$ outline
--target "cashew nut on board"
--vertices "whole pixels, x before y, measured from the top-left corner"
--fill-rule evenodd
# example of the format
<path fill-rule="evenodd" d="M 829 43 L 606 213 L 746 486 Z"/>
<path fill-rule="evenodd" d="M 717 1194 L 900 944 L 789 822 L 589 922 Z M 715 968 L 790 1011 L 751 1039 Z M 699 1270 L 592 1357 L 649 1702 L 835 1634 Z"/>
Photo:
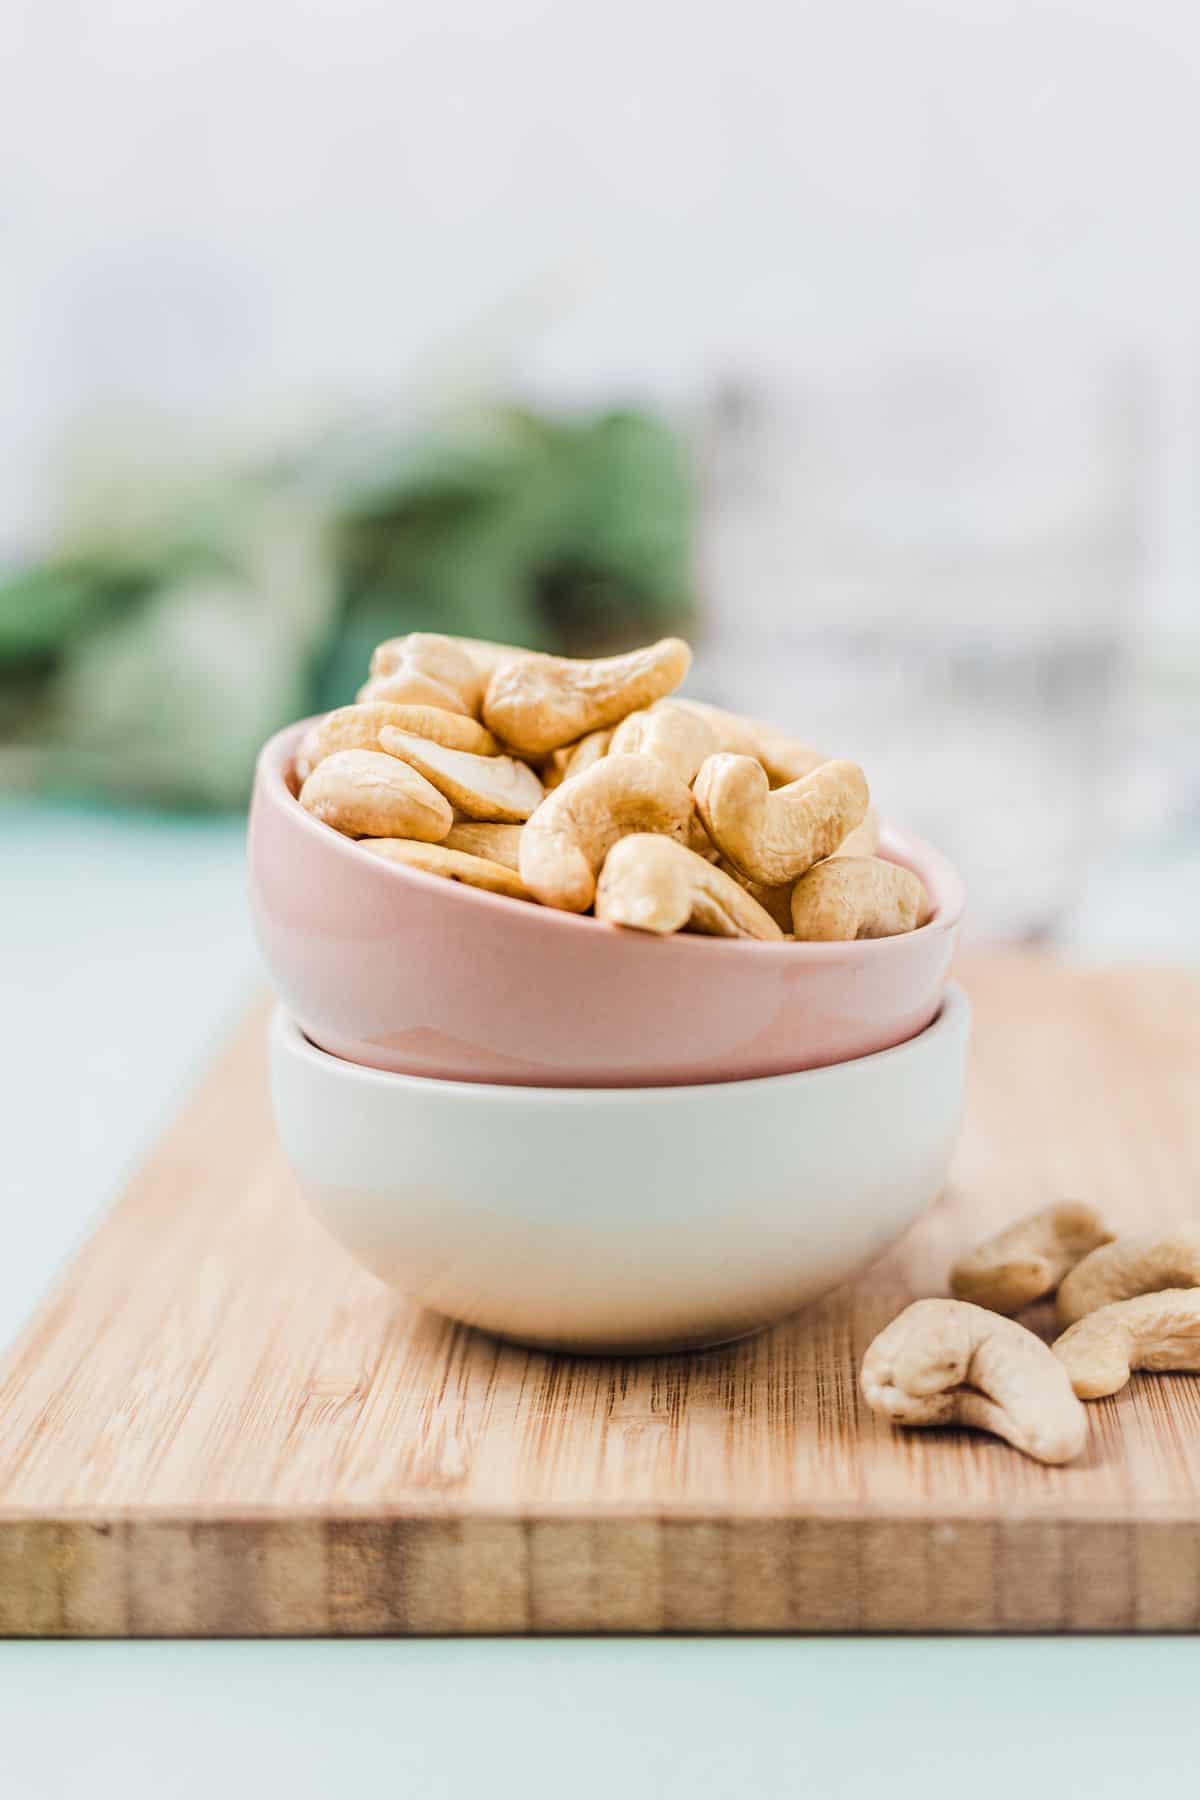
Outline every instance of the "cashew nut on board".
<path fill-rule="evenodd" d="M 1200 1372 L 1200 1287 L 1141 1294 L 1135 1298 L 1106 1305 L 1078 1320 L 1053 1344 L 1053 1352 L 1066 1371 L 1076 1394 L 1086 1400 L 1114 1395 L 1126 1385 L 1133 1370 Z"/>
<path fill-rule="evenodd" d="M 453 849 L 497 863 L 513 871 L 517 871 L 522 825 L 515 823 L 483 822 L 461 820 L 456 822 L 441 842 L 448 849 Z"/>
<path fill-rule="evenodd" d="M 507 756 L 481 756 L 456 750 L 385 727 L 379 733 L 383 750 L 412 766 L 427 779 L 467 818 L 484 821 L 521 822 L 527 818 L 545 797 L 539 777 L 525 763 Z"/>
<path fill-rule="evenodd" d="M 772 791 L 763 765 L 748 757 L 719 754 L 706 759 L 695 780 L 694 789 L 697 806 L 706 829 L 721 853 L 747 878 L 774 886 L 795 880 L 814 864 L 832 855 L 845 837 L 865 819 L 870 798 L 865 777 L 858 765 L 839 761 L 825 762 L 806 777 Z"/>
<path fill-rule="evenodd" d="M 684 679 L 691 661 L 690 649 L 681 639 L 669 638 L 619 656 L 587 661 L 532 654 L 499 667 L 488 682 L 482 709 L 483 722 L 506 743 L 523 754 L 543 754 L 605 727 L 616 725 L 632 711 L 649 705 L 672 691 Z"/>
<path fill-rule="evenodd" d="M 416 770 L 391 755 L 367 750 L 342 750 L 327 756 L 304 782 L 299 795 L 300 805 L 317 819 L 352 837 L 396 836 L 436 842 L 446 836 L 453 822 L 453 810 L 448 800 Z"/>
<path fill-rule="evenodd" d="M 378 702 L 341 706 L 317 721 L 306 733 L 296 754 L 296 773 L 302 783 L 324 757 L 343 749 L 380 750 L 379 732 L 385 725 L 452 748 L 481 755 L 494 755 L 500 749 L 491 733 L 468 716 L 441 708 Z"/>
<path fill-rule="evenodd" d="M 664 764 L 686 784 L 691 785 L 703 762 L 717 750 L 717 734 L 711 725 L 699 714 L 671 700 L 664 700 L 628 715 L 613 732 L 610 748 L 612 753 L 645 754 Z"/>
<path fill-rule="evenodd" d="M 657 832 L 683 840 L 692 812 L 691 792 L 670 771 L 649 757 L 608 755 L 582 774 L 567 780 L 545 798 L 523 828 L 518 870 L 529 891 L 544 904 L 575 912 L 585 912 L 594 900 L 597 874 L 616 840 L 633 832 Z"/>
<path fill-rule="evenodd" d="M 779 941 L 783 935 L 773 920 L 737 882 L 677 840 L 657 834 L 634 833 L 617 841 L 606 856 L 596 889 L 595 916 L 610 923 L 656 933 L 674 933 L 685 929 L 709 935 Z"/>
<path fill-rule="evenodd" d="M 993 1236 L 953 1263 L 949 1281 L 954 1296 L 1008 1316 L 1050 1293 L 1088 1253 L 1110 1242 L 1112 1235 L 1095 1209 L 1083 1202 L 1063 1202 L 1034 1211 Z"/>
<path fill-rule="evenodd" d="M 791 894 L 792 927 L 797 941 L 849 941 L 892 936 L 912 931 L 928 917 L 929 904 L 922 882 L 912 871 L 874 857 L 835 857 L 815 865 L 797 880 Z"/>
<path fill-rule="evenodd" d="M 529 899 L 528 892 L 514 870 L 491 860 L 447 847 L 444 843 L 433 844 L 398 838 L 361 839 L 361 847 L 386 860 L 401 863 L 450 880 L 521 900 Z"/>
<path fill-rule="evenodd" d="M 1040 1462 L 1055 1464 L 1071 1461 L 1083 1448 L 1087 1433 L 1086 1413 L 1075 1396 L 1063 1365 L 1040 1339 L 1015 1321 L 960 1300 L 930 1299 L 913 1302 L 875 1338 L 864 1356 L 860 1381 L 867 1404 L 897 1426 L 966 1426 L 993 1433 Z"/>
<path fill-rule="evenodd" d="M 477 714 L 484 677 L 461 642 L 443 635 L 413 632 L 404 637 L 388 640 L 377 646 L 371 661 L 370 680 L 357 696 L 360 701 L 381 700 L 397 703 L 430 705 L 470 715 Z"/>
<path fill-rule="evenodd" d="M 1125 1234 L 1094 1249 L 1062 1281 L 1056 1301 L 1060 1327 L 1066 1327 L 1105 1306 L 1162 1290 L 1200 1287 L 1200 1224 L 1171 1234 Z"/>

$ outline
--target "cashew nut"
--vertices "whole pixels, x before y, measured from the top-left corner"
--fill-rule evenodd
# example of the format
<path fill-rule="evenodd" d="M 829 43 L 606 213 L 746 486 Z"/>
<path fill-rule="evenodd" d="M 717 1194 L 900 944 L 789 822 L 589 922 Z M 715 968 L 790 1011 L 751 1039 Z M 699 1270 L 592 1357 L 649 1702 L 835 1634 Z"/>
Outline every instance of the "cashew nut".
<path fill-rule="evenodd" d="M 516 823 L 479 822 L 463 820 L 455 823 L 441 843 L 448 849 L 452 849 L 497 863 L 514 871 L 518 868 L 519 848 L 523 827 Z"/>
<path fill-rule="evenodd" d="M 803 777 L 828 760 L 827 756 L 767 724 L 688 697 L 678 699 L 677 704 L 705 720 L 713 731 L 716 740 L 712 752 L 752 756 L 762 764 L 772 786 L 780 786 Z"/>
<path fill-rule="evenodd" d="M 619 723 L 627 714 L 670 693 L 683 680 L 691 661 L 691 650 L 682 640 L 669 638 L 626 654 L 588 662 L 543 655 L 529 655 L 500 667 L 490 678 L 483 702 L 483 719 L 498 737 L 522 753 L 541 754 L 567 744 L 592 731 Z"/>
<path fill-rule="evenodd" d="M 755 722 L 713 704 L 682 696 L 677 698 L 677 704 L 705 721 L 714 733 L 715 743 L 713 754 L 726 754 L 743 755 L 760 758 L 761 732 Z"/>
<path fill-rule="evenodd" d="M 830 759 L 823 753 L 768 726 L 758 726 L 759 738 L 758 759 L 762 764 L 773 788 L 787 785 L 808 775 Z"/>
<path fill-rule="evenodd" d="M 718 864 L 720 860 L 719 852 L 713 843 L 693 805 L 685 840 L 688 848 L 708 862 Z M 734 873 L 731 866 L 726 868 L 726 873 Z"/>
<path fill-rule="evenodd" d="M 548 792 L 573 776 L 584 772 L 608 753 L 613 735 L 613 728 L 604 728 L 589 733 L 576 742 L 556 749 L 547 757 L 542 772 L 543 785 Z"/>
<path fill-rule="evenodd" d="M 718 740 L 716 730 L 701 715 L 672 700 L 662 700 L 649 708 L 630 713 L 613 731 L 610 749 L 615 754 L 628 753 L 649 755 L 671 770 L 687 785 L 691 784 L 705 759 L 716 752 Z"/>
<path fill-rule="evenodd" d="M 791 910 L 791 896 L 794 883 L 789 882 L 777 886 L 753 881 L 742 875 L 732 863 L 717 853 L 717 866 L 733 879 L 768 913 L 785 937 L 794 939 Z"/>
<path fill-rule="evenodd" d="M 1112 1241 L 1110 1234 L 1070 1272 L 1058 1290 L 1057 1309 L 1060 1327 L 1064 1328 L 1107 1305 L 1162 1290 L 1200 1287 L 1200 1226 L 1192 1226 L 1172 1235 L 1123 1235 Z"/>
<path fill-rule="evenodd" d="M 955 1262 L 950 1273 L 950 1286 L 955 1297 L 1004 1314 L 1013 1314 L 1054 1290 L 1063 1279 L 1088 1253 L 1111 1241 L 1112 1235 L 1094 1208 L 1081 1202 L 1066 1202 L 1043 1208 L 1015 1222 Z"/>
<path fill-rule="evenodd" d="M 960 1300 L 929 1299 L 912 1303 L 876 1337 L 864 1355 L 860 1382 L 867 1404 L 898 1425 L 913 1427 L 961 1425 L 993 1433 L 1037 1460 L 1049 1463 L 1068 1462 L 1082 1450 L 1087 1434 L 1086 1416 L 1059 1361 L 1040 1339 L 1015 1321 Z"/>
<path fill-rule="evenodd" d="M 302 783 L 322 759 L 336 751 L 346 749 L 380 749 L 379 730 L 386 725 L 453 748 L 482 755 L 494 755 L 499 748 L 492 734 L 474 720 L 461 713 L 433 707 L 373 702 L 346 706 L 333 710 L 308 729 L 296 755 L 296 772 Z"/>
<path fill-rule="evenodd" d="M 495 861 L 447 847 L 444 843 L 433 844 L 398 838 L 368 838 L 360 840 L 360 847 L 368 850 L 386 860 L 405 864 L 448 879 L 520 900 L 530 900 L 529 892 L 513 870 Z"/>
<path fill-rule="evenodd" d="M 834 858 L 816 864 L 797 880 L 791 895 L 792 924 L 797 941 L 846 941 L 893 936 L 914 930 L 929 914 L 928 900 L 921 880 L 911 871 L 877 858 Z"/>
<path fill-rule="evenodd" d="M 485 684 L 497 669 L 512 661 L 530 654 L 529 649 L 497 642 L 468 637 L 454 636 L 448 640 L 461 648 L 468 656 Z"/>
<path fill-rule="evenodd" d="M 671 772 L 647 756 L 608 756 L 551 792 L 530 817 L 522 834 L 519 862 L 520 875 L 535 898 L 548 905 L 575 912 L 585 912 L 595 899 L 596 875 L 617 839 L 634 832 L 656 832 L 681 839 L 685 836 L 692 810 L 691 792 Z"/>
<path fill-rule="evenodd" d="M 749 757 L 720 754 L 708 758 L 695 778 L 694 791 L 701 818 L 718 849 L 748 878 L 776 887 L 797 878 L 815 863 L 829 856 L 866 815 L 870 795 L 862 770 L 852 762 L 826 761 L 809 775 L 771 792 L 763 766 Z"/>
<path fill-rule="evenodd" d="M 697 830 L 703 838 L 703 848 L 690 839 L 691 847 L 706 850 L 717 859 L 718 865 L 736 880 L 767 911 L 789 941 L 796 941 L 796 934 L 793 928 L 792 895 L 796 883 L 789 881 L 777 886 L 754 881 L 742 875 L 732 863 L 715 852 L 702 826 L 697 822 Z M 871 854 L 879 839 L 878 815 L 871 807 L 863 824 L 850 834 L 827 862 L 854 854 L 853 847 L 857 843 L 864 847 L 858 854 Z"/>
<path fill-rule="evenodd" d="M 382 700 L 397 703 L 428 705 L 477 716 L 484 678 L 460 641 L 442 635 L 416 632 L 378 644 L 372 657 L 369 681 L 356 697 L 361 701 Z"/>
<path fill-rule="evenodd" d="M 384 726 L 379 735 L 383 750 L 413 767 L 428 780 L 466 817 L 477 820 L 517 822 L 527 819 L 545 796 L 540 780 L 526 764 L 508 756 L 480 756 L 448 748 Z"/>
<path fill-rule="evenodd" d="M 1133 1370 L 1200 1372 L 1200 1287 L 1143 1294 L 1135 1298 L 1106 1305 L 1075 1322 L 1052 1346 L 1065 1369 L 1076 1394 L 1085 1400 L 1114 1395 L 1126 1385 Z"/>
<path fill-rule="evenodd" d="M 391 836 L 437 842 L 446 836 L 453 822 L 453 810 L 448 800 L 420 773 L 395 757 L 375 751 L 353 749 L 334 752 L 323 760 L 302 785 L 299 803 L 317 819 L 352 837 Z"/>
<path fill-rule="evenodd" d="M 783 936 L 775 922 L 738 883 L 675 839 L 655 834 L 633 833 L 615 843 L 605 859 L 596 889 L 595 916 L 613 924 L 659 933 L 673 933 L 687 929 L 709 935 L 777 941 Z"/>
<path fill-rule="evenodd" d="M 859 857 L 874 857 L 878 852 L 880 841 L 880 825 L 879 816 L 874 806 L 869 806 L 863 822 L 850 833 L 832 854 L 832 858 Z"/>
<path fill-rule="evenodd" d="M 616 858 L 605 891 L 606 917 L 631 908 L 636 883 L 646 918 L 671 919 L 687 901 L 678 924 L 646 926 L 778 939 L 880 935 L 903 928 L 911 895 L 889 890 L 919 883 L 869 855 L 878 845 L 878 822 L 858 765 L 834 761 L 767 724 L 672 694 L 690 667 L 690 648 L 671 637 L 620 656 L 580 662 L 474 638 L 415 632 L 379 643 L 356 705 L 336 709 L 308 729 L 285 776 L 290 790 L 316 816 L 352 837 L 443 843 L 445 850 L 519 872 L 530 897 L 575 912 L 591 907 L 604 858 L 617 840 L 636 833 L 676 840 L 709 868 L 701 877 L 687 859 L 658 847 Z M 793 910 L 793 888 L 813 865 L 836 860 L 849 872 L 815 871 L 803 893 L 815 921 L 802 928 Z M 551 794 L 584 780 L 609 761 L 617 766 L 556 808 L 546 807 Z"/>

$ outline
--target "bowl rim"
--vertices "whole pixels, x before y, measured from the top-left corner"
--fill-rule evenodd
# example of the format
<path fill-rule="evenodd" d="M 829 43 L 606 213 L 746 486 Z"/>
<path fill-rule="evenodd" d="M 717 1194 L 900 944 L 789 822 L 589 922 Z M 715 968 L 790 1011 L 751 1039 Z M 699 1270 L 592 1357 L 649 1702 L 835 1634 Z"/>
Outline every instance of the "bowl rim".
<path fill-rule="evenodd" d="M 594 943 L 600 934 L 653 948 L 653 954 L 699 956 L 713 969 L 721 958 L 774 958 L 794 969 L 812 963 L 827 965 L 864 956 L 874 959 L 906 954 L 906 946 L 956 930 L 966 905 L 966 885 L 954 865 L 934 845 L 886 823 L 881 825 L 880 850 L 884 857 L 918 874 L 934 902 L 934 912 L 922 927 L 891 937 L 830 942 L 766 942 L 683 933 L 660 936 L 608 924 L 595 918 L 500 895 L 380 857 L 367 856 L 372 873 L 418 890 L 449 889 L 448 903 L 492 911 L 498 906 L 525 925 L 535 913 L 537 929 L 584 931 Z M 274 733 L 260 750 L 255 769 L 254 800 L 283 811 L 288 823 L 312 835 L 335 858 L 352 858 L 358 868 L 357 842 L 315 819 L 300 806 L 287 781 L 288 764 L 304 732 L 326 714 L 320 713 L 295 722 Z"/>
<path fill-rule="evenodd" d="M 958 982 L 948 981 L 937 1013 L 926 1027 L 900 1043 L 875 1052 L 810 1069 L 702 1083 L 600 1087 L 541 1086 L 464 1081 L 407 1074 L 356 1063 L 324 1050 L 307 1036 L 283 1002 L 276 1002 L 270 1024 L 271 1046 L 280 1053 L 318 1068 L 324 1077 L 395 1092 L 410 1088 L 431 1096 L 510 1106 L 535 1104 L 569 1108 L 588 1104 L 611 1108 L 644 1102 L 693 1104 L 736 1089 L 739 1096 L 766 1089 L 778 1090 L 781 1084 L 811 1085 L 855 1078 L 888 1061 L 927 1052 L 936 1041 L 966 1028 L 970 1011 L 968 998 Z"/>

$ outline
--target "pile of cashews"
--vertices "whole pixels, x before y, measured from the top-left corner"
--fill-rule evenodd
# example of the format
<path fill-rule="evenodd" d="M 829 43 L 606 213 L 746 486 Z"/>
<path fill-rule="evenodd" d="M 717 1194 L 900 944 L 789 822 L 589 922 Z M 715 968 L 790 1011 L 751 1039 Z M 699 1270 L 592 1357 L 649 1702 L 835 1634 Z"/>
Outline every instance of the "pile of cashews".
<path fill-rule="evenodd" d="M 1087 1439 L 1087 1422 L 1081 1401 L 1109 1397 L 1124 1388 L 1134 1371 L 1200 1371 L 1200 1225 L 1160 1235 L 1114 1235 L 1091 1205 L 1069 1202 L 1044 1208 L 1021 1219 L 955 1262 L 949 1279 L 953 1298 L 916 1300 L 875 1338 L 863 1359 L 861 1385 L 867 1404 L 899 1426 L 970 1426 L 993 1433 L 1040 1461 L 1063 1464 L 1079 1455 Z M 1011 1315 L 1054 1294 L 1060 1334 L 1051 1346 Z"/>
<path fill-rule="evenodd" d="M 673 697 L 691 663 L 688 644 L 671 637 L 622 655 L 585 662 L 469 639 L 416 632 L 378 645 L 357 701 L 318 720 L 303 737 L 292 772 L 300 806 L 374 855 L 503 895 L 656 935 L 689 932 L 763 942 L 852 940 L 905 934 L 927 921 L 930 903 L 917 875 L 876 855 L 880 835 L 865 776 L 857 764 L 828 758 L 775 729 L 697 701 Z"/>

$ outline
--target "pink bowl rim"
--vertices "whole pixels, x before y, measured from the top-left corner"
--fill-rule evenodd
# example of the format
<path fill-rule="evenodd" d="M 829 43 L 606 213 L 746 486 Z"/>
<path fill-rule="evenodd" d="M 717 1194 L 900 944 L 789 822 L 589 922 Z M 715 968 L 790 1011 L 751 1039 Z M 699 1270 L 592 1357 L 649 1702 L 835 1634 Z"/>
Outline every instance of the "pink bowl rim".
<path fill-rule="evenodd" d="M 865 954 L 874 959 L 905 953 L 905 946 L 955 930 L 961 919 L 966 899 L 965 883 L 952 863 L 939 850 L 915 836 L 885 823 L 881 829 L 880 853 L 919 874 L 935 904 L 931 918 L 915 931 L 891 937 L 828 943 L 764 942 L 678 933 L 662 938 L 609 926 L 591 916 L 572 913 L 497 894 L 372 856 L 372 867 L 402 886 L 447 890 L 446 903 L 491 912 L 498 907 L 525 923 L 536 911 L 540 928 L 608 935 L 655 943 L 658 953 L 699 956 L 715 967 L 719 959 L 774 958 L 794 968 L 806 963 L 830 964 Z M 285 810 L 289 821 L 316 837 L 331 855 L 358 864 L 357 843 L 310 816 L 297 802 L 286 782 L 287 768 L 300 737 L 320 715 L 314 715 L 280 729 L 264 745 L 256 762 L 255 799 Z"/>
<path fill-rule="evenodd" d="M 947 981 L 936 1013 L 924 1028 L 900 1042 L 872 1052 L 811 1068 L 696 1083 L 641 1083 L 624 1087 L 548 1086 L 478 1082 L 412 1074 L 356 1062 L 327 1051 L 309 1037 L 282 1001 L 276 1003 L 271 1020 L 271 1034 L 286 1052 L 320 1068 L 325 1074 L 358 1086 L 375 1086 L 391 1092 L 404 1088 L 450 1099 L 507 1106 L 540 1105 L 613 1109 L 646 1103 L 692 1105 L 706 1095 L 738 1089 L 737 1101 L 757 1089 L 778 1091 L 783 1083 L 789 1087 L 830 1085 L 834 1081 L 861 1080 L 882 1064 L 926 1051 L 930 1045 L 957 1029 L 970 1018 L 970 1004 L 964 989 L 955 981 Z"/>

